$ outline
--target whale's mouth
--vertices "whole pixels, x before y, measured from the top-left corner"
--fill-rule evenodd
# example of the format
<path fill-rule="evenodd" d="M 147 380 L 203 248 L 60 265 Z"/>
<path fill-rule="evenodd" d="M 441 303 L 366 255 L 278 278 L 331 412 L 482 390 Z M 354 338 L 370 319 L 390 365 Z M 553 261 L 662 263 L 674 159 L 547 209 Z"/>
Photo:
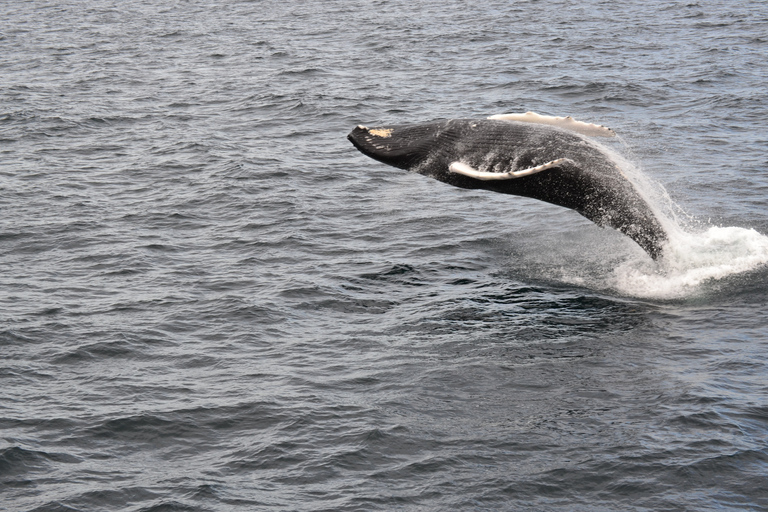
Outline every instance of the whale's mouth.
<path fill-rule="evenodd" d="M 386 127 L 369 128 L 362 125 L 357 125 L 347 137 L 354 146 L 365 155 L 387 164 L 399 167 L 405 167 L 405 163 L 398 165 L 398 161 L 406 161 L 413 151 L 409 143 L 399 136 L 393 137 L 394 128 Z"/>
<path fill-rule="evenodd" d="M 433 126 L 417 125 L 381 127 L 370 128 L 363 125 L 357 125 L 349 134 L 347 138 L 357 149 L 367 156 L 383 163 L 403 169 L 408 169 L 412 168 L 427 156 L 433 148 L 435 140 L 435 131 Z"/>
<path fill-rule="evenodd" d="M 375 135 L 370 133 L 370 129 L 362 125 L 358 125 L 347 136 L 348 140 L 360 151 L 367 156 L 373 157 L 377 150 L 381 151 L 374 142 Z"/>

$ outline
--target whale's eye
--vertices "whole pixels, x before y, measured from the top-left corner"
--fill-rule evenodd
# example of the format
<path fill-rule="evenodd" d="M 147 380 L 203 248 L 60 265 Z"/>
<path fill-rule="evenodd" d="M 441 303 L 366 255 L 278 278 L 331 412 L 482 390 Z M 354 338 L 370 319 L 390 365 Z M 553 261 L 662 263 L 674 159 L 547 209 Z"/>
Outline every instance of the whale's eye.
<path fill-rule="evenodd" d="M 368 132 L 372 135 L 384 138 L 388 138 L 391 137 L 392 131 L 394 130 L 390 129 L 378 128 L 380 129 L 369 129 Z"/>

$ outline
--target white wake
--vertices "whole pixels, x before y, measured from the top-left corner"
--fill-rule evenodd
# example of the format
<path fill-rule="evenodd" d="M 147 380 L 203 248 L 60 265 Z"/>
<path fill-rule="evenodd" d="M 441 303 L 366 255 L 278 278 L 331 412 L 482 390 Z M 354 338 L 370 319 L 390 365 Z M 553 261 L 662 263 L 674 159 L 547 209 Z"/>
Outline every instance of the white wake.
<path fill-rule="evenodd" d="M 683 213 L 682 208 L 675 204 L 661 185 L 651 180 L 633 164 L 611 150 L 607 151 L 615 158 L 651 206 L 664 226 L 670 238 L 664 250 L 663 258 L 657 262 L 632 260 L 621 263 L 614 269 L 610 278 L 610 286 L 627 295 L 651 298 L 680 298 L 697 294 L 703 286 L 736 274 L 752 271 L 768 264 L 768 237 L 752 229 L 737 227 L 719 227 L 715 226 L 691 228 L 693 219 Z"/>
<path fill-rule="evenodd" d="M 712 227 L 701 233 L 688 233 L 682 230 L 670 234 L 671 239 L 665 250 L 663 258 L 657 262 L 632 260 L 623 262 L 615 268 L 606 284 L 627 295 L 650 298 L 680 298 L 697 294 L 703 285 L 737 274 L 754 270 L 768 263 L 768 238 L 753 229 L 734 227 Z"/>

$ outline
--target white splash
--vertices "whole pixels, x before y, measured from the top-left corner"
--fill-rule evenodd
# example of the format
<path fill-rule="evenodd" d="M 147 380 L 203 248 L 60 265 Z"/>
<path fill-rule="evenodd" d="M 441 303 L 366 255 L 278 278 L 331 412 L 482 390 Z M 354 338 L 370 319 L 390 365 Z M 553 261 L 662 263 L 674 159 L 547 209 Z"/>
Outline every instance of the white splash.
<path fill-rule="evenodd" d="M 754 270 L 768 264 L 768 237 L 752 229 L 737 227 L 710 227 L 692 229 L 695 220 L 673 201 L 663 186 L 652 180 L 633 164 L 613 151 L 608 150 L 649 203 L 664 226 L 670 239 L 659 262 L 652 262 L 647 259 L 624 261 L 612 271 L 609 286 L 623 293 L 637 297 L 671 299 L 695 295 L 701 291 L 702 287 L 733 275 Z"/>
<path fill-rule="evenodd" d="M 611 248 L 607 238 L 596 243 L 594 239 L 573 240 L 569 247 L 544 248 L 532 246 L 531 259 L 537 260 L 534 268 L 527 269 L 546 278 L 554 278 L 568 283 L 595 289 L 610 290 L 629 296 L 651 299 L 682 299 L 715 292 L 733 276 L 749 272 L 759 271 L 758 278 L 763 279 L 766 274 L 760 269 L 768 269 L 768 237 L 753 229 L 738 227 L 720 227 L 703 225 L 688 214 L 672 200 L 663 186 L 651 179 L 636 166 L 612 149 L 598 145 L 615 161 L 648 202 L 670 237 L 660 261 L 654 261 L 627 239 Z"/>
<path fill-rule="evenodd" d="M 654 263 L 636 260 L 626 261 L 615 268 L 607 284 L 625 294 L 640 297 L 670 299 L 696 295 L 703 285 L 737 274 L 754 270 L 768 263 L 768 238 L 753 229 L 734 227 L 712 227 L 701 233 L 688 233 L 679 228 L 670 232 L 670 241 L 665 249 L 664 256 L 661 261 Z"/>

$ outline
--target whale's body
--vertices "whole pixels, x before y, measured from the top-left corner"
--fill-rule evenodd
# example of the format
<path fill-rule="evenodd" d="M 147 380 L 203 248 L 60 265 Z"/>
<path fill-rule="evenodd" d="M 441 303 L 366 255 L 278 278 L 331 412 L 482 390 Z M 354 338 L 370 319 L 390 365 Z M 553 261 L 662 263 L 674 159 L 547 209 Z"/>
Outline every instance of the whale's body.
<path fill-rule="evenodd" d="M 519 121 L 506 119 L 451 119 L 418 124 L 369 128 L 358 125 L 347 138 L 365 155 L 387 164 L 431 177 L 454 186 L 470 189 L 481 189 L 533 198 L 574 210 L 600 226 L 611 226 L 637 242 L 654 260 L 660 256 L 667 235 L 649 206 L 618 166 L 596 142 L 573 130 L 580 127 L 558 128 L 555 119 L 612 132 L 602 127 L 580 123 L 569 118 L 551 118 L 529 113 L 540 119 Z"/>

